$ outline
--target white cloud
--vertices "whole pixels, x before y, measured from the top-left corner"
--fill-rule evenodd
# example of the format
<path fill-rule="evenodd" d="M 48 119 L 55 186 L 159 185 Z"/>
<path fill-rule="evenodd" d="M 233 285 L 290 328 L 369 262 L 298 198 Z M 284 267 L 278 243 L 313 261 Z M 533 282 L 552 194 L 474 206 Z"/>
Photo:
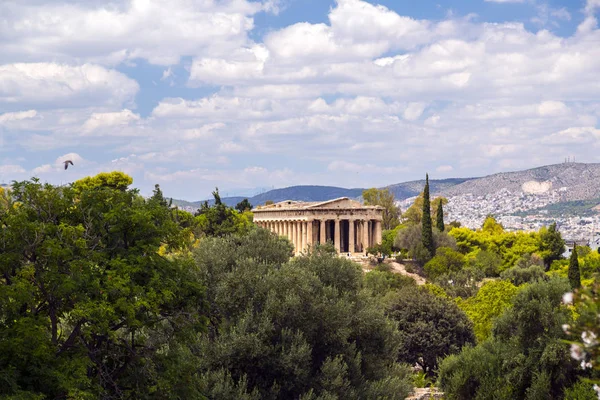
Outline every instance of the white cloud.
<path fill-rule="evenodd" d="M 29 110 L 27 111 L 16 112 L 12 112 L 1 114 L 0 115 L 0 124 L 16 121 L 20 121 L 26 119 L 30 119 L 36 117 L 38 111 L 34 110 Z"/>
<path fill-rule="evenodd" d="M 3 175 L 11 175 L 9 176 L 15 175 L 22 174 L 26 172 L 25 169 L 20 166 L 20 165 L 9 164 L 7 165 L 0 165 L 0 174 Z"/>
<path fill-rule="evenodd" d="M 115 64 L 128 60 L 143 58 L 154 64 L 167 65 L 177 64 L 182 56 L 206 54 L 222 55 L 248 42 L 247 35 L 254 25 L 252 16 L 263 8 L 261 4 L 244 0 L 182 0 L 160 1 L 134 0 L 116 0 L 109 3 L 92 1 L 60 1 L 44 3 L 32 0 L 15 2 L 0 2 L 0 11 L 0 62 L 11 62 L 15 60 L 40 61 L 58 60 L 69 62 L 81 60 L 106 64 Z M 275 11 L 276 3 L 270 2 L 264 8 Z"/>
<path fill-rule="evenodd" d="M 43 104 L 58 108 L 62 106 L 72 106 L 83 107 L 87 105 L 108 106 L 118 106 L 132 101 L 139 88 L 137 82 L 114 70 L 107 69 L 96 65 L 86 64 L 79 66 L 73 66 L 50 63 L 18 63 L 12 64 L 0 65 L 0 104 Z"/>
<path fill-rule="evenodd" d="M 600 8 L 600 0 L 587 0 L 585 10 L 588 14 L 592 14 L 595 13 L 598 8 Z"/>
<path fill-rule="evenodd" d="M 436 172 L 444 173 L 448 173 L 453 171 L 455 169 L 450 165 L 441 165 L 436 168 Z"/>
<path fill-rule="evenodd" d="M 419 118 L 423 113 L 425 109 L 426 105 L 422 103 L 410 103 L 406 109 L 403 114 L 404 118 L 410 121 L 413 121 Z"/>
<path fill-rule="evenodd" d="M 597 144 L 600 137 L 600 129 L 593 127 L 571 127 L 548 136 L 542 139 L 542 142 L 548 144 L 563 145 L 586 144 L 591 144 L 589 143 Z"/>
<path fill-rule="evenodd" d="M 93 113 L 83 126 L 83 130 L 84 134 L 89 134 L 100 128 L 113 128 L 109 130 L 103 130 L 103 134 L 107 134 L 120 135 L 120 131 L 114 129 L 116 128 L 129 125 L 131 122 L 140 121 L 140 116 L 127 109 L 125 109 L 119 112 L 97 113 Z"/>

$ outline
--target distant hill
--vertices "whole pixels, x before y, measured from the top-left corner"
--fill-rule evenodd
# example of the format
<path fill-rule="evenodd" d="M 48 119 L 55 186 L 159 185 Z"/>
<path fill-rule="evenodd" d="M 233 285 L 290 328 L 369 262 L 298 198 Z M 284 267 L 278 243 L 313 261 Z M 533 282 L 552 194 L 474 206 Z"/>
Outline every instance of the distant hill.
<path fill-rule="evenodd" d="M 522 171 L 500 173 L 478 178 L 454 178 L 439 180 L 430 180 L 430 189 L 433 195 L 441 195 L 449 197 L 471 194 L 475 196 L 483 196 L 497 192 L 502 189 L 506 189 L 514 193 L 524 191 L 557 191 L 561 193 L 561 201 L 588 200 L 600 198 L 600 164 L 564 163 L 535 168 Z M 360 198 L 364 188 L 355 188 L 351 189 L 329 186 L 303 185 L 271 190 L 248 198 L 252 206 L 261 205 L 270 200 L 276 202 L 287 200 L 308 201 L 323 201 L 339 197 Z M 421 192 L 425 184 L 425 180 L 416 180 L 387 186 L 399 201 L 416 196 Z M 174 204 L 182 207 L 197 208 L 201 206 L 202 201 L 190 202 L 174 199 Z M 223 202 L 230 206 L 234 206 L 246 197 L 223 197 Z"/>
<path fill-rule="evenodd" d="M 589 200 L 600 197 L 600 163 L 563 163 L 530 169 L 522 171 L 500 173 L 474 179 L 470 179 L 462 183 L 442 189 L 438 193 L 447 197 L 463 195 L 468 193 L 477 196 L 483 196 L 497 192 L 501 189 L 506 189 L 512 192 L 539 193 L 554 191 L 560 191 L 563 201 L 582 200 Z"/>
<path fill-rule="evenodd" d="M 402 183 L 394 184 L 386 187 L 395 195 L 397 200 L 404 200 L 418 195 L 422 192 L 425 185 L 425 179 Z M 463 183 L 471 180 L 475 178 L 448 178 L 450 179 L 436 180 L 430 180 L 430 191 L 433 193 L 439 193 Z"/>

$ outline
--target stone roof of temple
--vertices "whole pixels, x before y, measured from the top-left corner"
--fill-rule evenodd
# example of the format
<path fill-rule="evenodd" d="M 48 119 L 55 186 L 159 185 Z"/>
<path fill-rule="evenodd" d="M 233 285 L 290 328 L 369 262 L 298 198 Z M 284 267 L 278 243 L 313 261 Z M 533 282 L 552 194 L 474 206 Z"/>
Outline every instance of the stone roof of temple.
<path fill-rule="evenodd" d="M 340 198 L 318 202 L 308 202 L 288 200 L 268 205 L 256 207 L 254 211 L 261 210 L 299 210 L 304 209 L 308 210 L 318 208 L 334 208 L 347 209 L 358 208 L 379 209 L 382 207 L 376 206 L 366 206 L 357 201 L 349 199 L 348 197 L 342 197 Z"/>

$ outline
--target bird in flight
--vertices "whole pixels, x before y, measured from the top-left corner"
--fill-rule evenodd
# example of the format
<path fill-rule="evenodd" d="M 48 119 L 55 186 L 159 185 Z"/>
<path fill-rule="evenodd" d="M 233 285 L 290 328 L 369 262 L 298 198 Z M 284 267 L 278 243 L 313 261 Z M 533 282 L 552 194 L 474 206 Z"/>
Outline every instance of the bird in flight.
<path fill-rule="evenodd" d="M 71 160 L 67 160 L 63 162 L 64 164 L 64 169 L 67 170 L 69 165 L 70 163 L 70 165 L 74 165 L 72 161 Z"/>

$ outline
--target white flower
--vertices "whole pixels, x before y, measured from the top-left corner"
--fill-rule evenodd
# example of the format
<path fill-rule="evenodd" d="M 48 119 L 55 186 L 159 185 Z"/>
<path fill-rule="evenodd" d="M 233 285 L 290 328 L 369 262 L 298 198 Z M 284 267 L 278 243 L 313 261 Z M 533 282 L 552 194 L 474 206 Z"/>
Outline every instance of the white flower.
<path fill-rule="evenodd" d="M 572 292 L 568 292 L 564 294 L 562 298 L 563 302 L 563 303 L 568 304 L 572 304 L 573 300 L 573 294 Z"/>
<path fill-rule="evenodd" d="M 571 356 L 575 360 L 579 361 L 583 360 L 585 355 L 582 348 L 579 345 L 575 344 L 571 344 L 570 350 Z"/>
<path fill-rule="evenodd" d="M 597 343 L 596 338 L 598 337 L 593 332 L 589 331 L 583 331 L 581 335 L 583 341 L 587 346 L 594 345 Z"/>
<path fill-rule="evenodd" d="M 561 326 L 563 331 L 566 333 L 568 333 L 568 329 L 571 327 L 567 324 L 564 324 Z"/>

